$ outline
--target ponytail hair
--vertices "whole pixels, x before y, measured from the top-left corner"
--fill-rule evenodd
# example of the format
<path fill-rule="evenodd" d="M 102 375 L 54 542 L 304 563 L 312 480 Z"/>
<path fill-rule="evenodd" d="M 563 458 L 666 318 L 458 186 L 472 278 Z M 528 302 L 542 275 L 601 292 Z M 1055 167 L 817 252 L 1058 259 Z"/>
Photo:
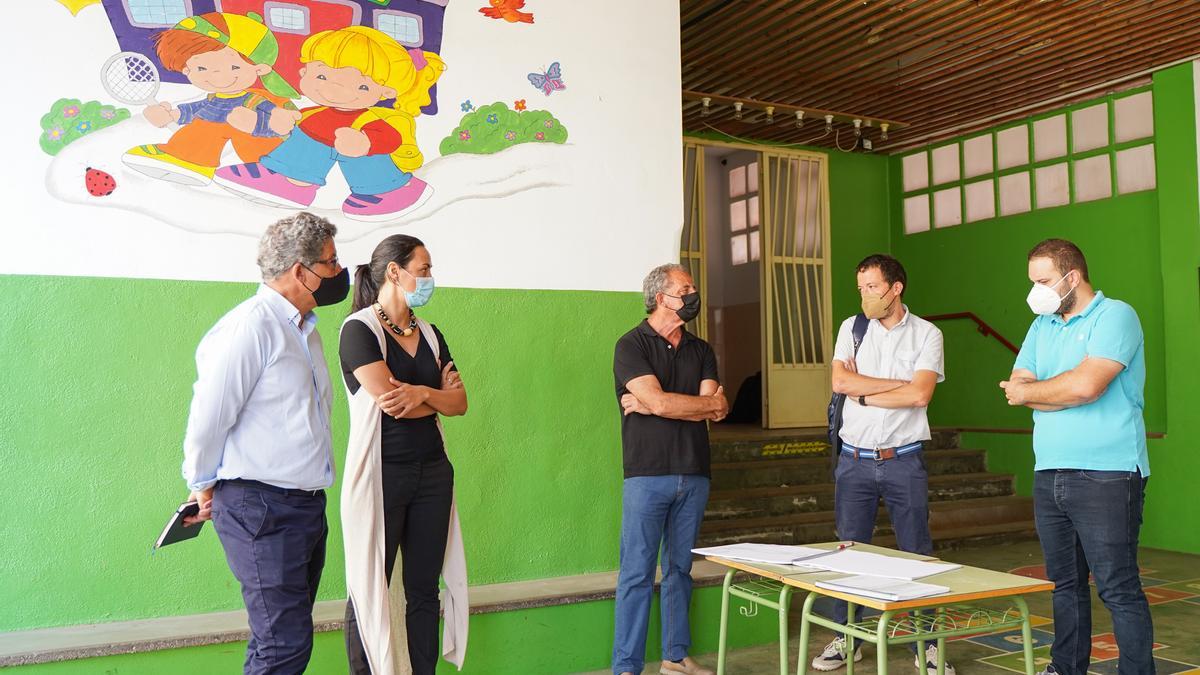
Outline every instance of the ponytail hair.
<path fill-rule="evenodd" d="M 397 234 L 385 238 L 374 249 L 369 264 L 361 264 L 356 268 L 354 283 L 355 287 L 352 305 L 352 312 L 356 312 L 375 303 L 386 279 L 386 272 L 389 264 L 394 262 L 403 268 L 411 261 L 416 248 L 425 246 L 422 241 L 409 235 Z"/>

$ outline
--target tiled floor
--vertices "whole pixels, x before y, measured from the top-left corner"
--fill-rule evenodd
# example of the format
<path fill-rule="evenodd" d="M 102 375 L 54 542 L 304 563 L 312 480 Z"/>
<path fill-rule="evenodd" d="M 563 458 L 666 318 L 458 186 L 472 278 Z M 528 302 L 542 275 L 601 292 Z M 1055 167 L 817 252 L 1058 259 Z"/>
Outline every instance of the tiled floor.
<path fill-rule="evenodd" d="M 1146 549 L 1140 555 L 1144 587 L 1150 602 L 1155 624 L 1155 656 L 1158 675 L 1200 674 L 1200 556 Z M 947 656 L 961 675 L 1003 675 L 1008 672 L 1024 673 L 1019 631 L 990 636 L 960 639 L 948 643 Z M 1044 578 L 1040 550 L 1036 541 L 944 553 L 943 557 L 950 561 Z M 1100 675 L 1116 675 L 1117 652 L 1109 615 L 1093 589 L 1093 659 L 1090 672 Z M 778 653 L 776 644 L 731 651 L 727 663 L 729 675 L 770 675 L 779 672 Z M 1036 617 L 1034 633 L 1039 670 L 1049 662 L 1048 654 L 1053 628 L 1049 593 L 1029 598 L 1030 609 Z M 905 650 L 889 659 L 889 673 L 915 673 L 912 655 Z M 811 659 L 833 635 L 817 628 L 807 651 L 806 661 Z M 875 667 L 873 646 L 864 646 L 864 659 L 856 665 L 856 673 L 874 673 Z M 792 637 L 790 672 L 795 672 L 798 638 Z M 716 654 L 698 656 L 703 664 L 715 668 Z M 645 670 L 646 675 L 658 673 L 658 662 L 652 662 Z"/>

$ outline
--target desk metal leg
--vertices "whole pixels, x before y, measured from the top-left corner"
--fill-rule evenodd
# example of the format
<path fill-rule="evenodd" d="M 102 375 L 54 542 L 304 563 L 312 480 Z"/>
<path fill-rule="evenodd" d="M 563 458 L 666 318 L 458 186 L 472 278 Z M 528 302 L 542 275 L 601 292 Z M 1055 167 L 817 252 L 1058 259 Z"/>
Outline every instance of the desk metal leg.
<path fill-rule="evenodd" d="M 937 640 L 938 654 L 936 665 L 936 669 L 937 675 L 945 675 L 946 656 L 945 647 L 945 638 L 940 638 Z M 918 658 L 919 662 L 924 662 L 924 655 L 919 653 Z"/>
<path fill-rule="evenodd" d="M 809 660 L 808 660 L 810 632 L 810 624 L 809 619 L 813 605 L 818 596 L 816 592 L 809 592 L 805 600 L 802 608 L 800 634 L 797 675 L 803 675 L 807 672 Z"/>
<path fill-rule="evenodd" d="M 1026 675 L 1035 675 L 1035 669 L 1030 616 L 1028 606 L 1025 600 L 1022 596 L 1014 596 L 1013 601 L 1021 611 L 1023 648 L 1025 663 L 1025 669 Z"/>
<path fill-rule="evenodd" d="M 728 628 L 730 597 L 730 587 L 735 573 L 732 568 L 726 573 L 723 584 L 721 616 L 720 620 L 718 654 L 717 675 L 724 675 L 726 665 Z"/>
<path fill-rule="evenodd" d="M 891 611 L 885 611 L 880 615 L 877 626 L 876 635 L 877 665 L 877 671 L 878 675 L 887 675 L 888 671 L 888 642 L 887 627 L 893 615 Z"/>
<path fill-rule="evenodd" d="M 792 586 L 784 585 L 780 591 L 779 602 L 779 644 L 780 666 L 780 675 L 789 675 L 788 624 L 788 614 L 792 590 Z"/>
<path fill-rule="evenodd" d="M 846 675 L 854 675 L 854 670 L 855 638 L 848 633 L 845 634 L 846 642 Z M 857 605 L 853 603 L 847 603 L 847 624 L 851 624 L 855 623 L 855 618 Z M 886 675 L 881 673 L 880 675 Z"/>

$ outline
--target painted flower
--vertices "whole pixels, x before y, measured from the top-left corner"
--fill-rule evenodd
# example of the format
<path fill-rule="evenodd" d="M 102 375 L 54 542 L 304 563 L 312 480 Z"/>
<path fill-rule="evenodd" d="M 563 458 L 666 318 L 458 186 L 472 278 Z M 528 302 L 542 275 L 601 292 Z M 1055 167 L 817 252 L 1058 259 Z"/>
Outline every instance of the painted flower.
<path fill-rule="evenodd" d="M 526 105 L 526 99 L 521 99 L 514 101 L 514 109 L 517 111 L 525 111 L 527 106 Z"/>
<path fill-rule="evenodd" d="M 59 126 L 55 126 L 47 131 L 47 137 L 51 140 L 56 141 L 61 140 L 65 132 L 63 128 Z"/>
<path fill-rule="evenodd" d="M 116 111 L 114 107 L 105 106 L 100 109 L 99 113 L 102 118 L 108 120 L 114 119 L 116 115 Z"/>
<path fill-rule="evenodd" d="M 544 123 L 545 128 L 549 129 L 554 127 L 554 120 L 552 119 L 547 119 Z"/>
<path fill-rule="evenodd" d="M 91 130 L 92 125 L 90 121 L 86 120 L 83 120 L 76 125 L 76 130 L 80 133 L 86 133 Z"/>
<path fill-rule="evenodd" d="M 490 124 L 498 124 L 498 115 L 493 113 L 494 114 L 490 114 L 486 117 L 486 121 Z"/>
<path fill-rule="evenodd" d="M 80 108 L 75 105 L 71 105 L 66 107 L 62 111 L 62 116 L 65 118 L 72 118 L 77 116 L 80 112 Z"/>
<path fill-rule="evenodd" d="M 516 136 L 515 131 L 509 130 L 504 134 L 505 140 L 510 141 L 515 140 Z"/>
<path fill-rule="evenodd" d="M 459 141 L 470 141 L 471 135 L 469 131 L 465 129 L 461 129 L 459 133 Z"/>
<path fill-rule="evenodd" d="M 469 99 L 465 101 L 460 105 L 462 112 L 467 113 L 471 112 L 475 110 L 475 106 L 471 102 Z"/>
<path fill-rule="evenodd" d="M 535 135 L 536 140 L 540 141 L 545 139 L 545 135 L 544 132 L 537 132 Z"/>

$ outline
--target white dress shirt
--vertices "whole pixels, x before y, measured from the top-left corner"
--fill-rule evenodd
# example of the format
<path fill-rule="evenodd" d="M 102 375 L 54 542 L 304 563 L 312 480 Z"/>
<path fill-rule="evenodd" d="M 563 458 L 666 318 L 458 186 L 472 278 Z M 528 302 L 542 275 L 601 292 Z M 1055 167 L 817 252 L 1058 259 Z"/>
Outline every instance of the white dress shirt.
<path fill-rule="evenodd" d="M 918 316 L 912 315 L 905 305 L 903 319 L 889 331 L 877 320 L 870 320 L 855 360 L 858 374 L 876 378 L 911 381 L 918 370 L 934 371 L 938 382 L 944 381 L 943 337 L 938 327 Z M 860 405 L 857 397 L 848 397 L 845 404 L 840 439 L 849 445 L 864 449 L 895 448 L 931 438 L 926 407 L 890 409 Z M 852 329 L 855 317 L 850 317 L 841 324 L 835 347 L 834 360 L 846 363 L 853 355 Z"/>
<path fill-rule="evenodd" d="M 223 316 L 201 341 L 196 352 L 197 375 L 184 444 L 183 476 L 191 490 L 202 490 L 221 480 L 238 478 L 254 480 L 286 488 L 313 490 L 330 487 L 334 478 L 330 424 L 331 384 L 316 324 L 316 316 L 311 312 L 302 317 L 298 309 L 275 290 L 263 284 L 254 295 Z"/>

